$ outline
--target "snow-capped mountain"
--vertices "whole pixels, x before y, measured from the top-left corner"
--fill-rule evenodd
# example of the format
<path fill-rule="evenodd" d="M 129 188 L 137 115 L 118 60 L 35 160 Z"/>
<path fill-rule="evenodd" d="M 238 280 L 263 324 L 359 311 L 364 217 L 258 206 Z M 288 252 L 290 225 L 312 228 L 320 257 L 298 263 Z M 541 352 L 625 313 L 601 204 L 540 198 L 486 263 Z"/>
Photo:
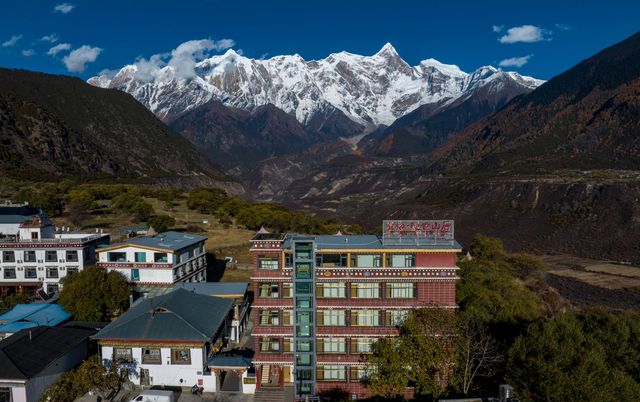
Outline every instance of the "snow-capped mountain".
<path fill-rule="evenodd" d="M 443 64 L 433 59 L 427 59 L 414 66 L 407 64 L 390 44 L 386 44 L 381 50 L 372 56 L 364 56 L 343 52 L 331 54 L 326 59 L 306 61 L 298 55 L 273 57 L 265 60 L 247 58 L 230 49 L 223 54 L 210 57 L 195 63 L 194 76 L 186 77 L 178 73 L 172 63 L 155 69 L 150 73 L 137 63 L 123 67 L 113 75 L 106 74 L 90 78 L 88 82 L 99 87 L 114 88 L 128 92 L 162 119 L 170 120 L 211 100 L 218 100 L 225 105 L 251 111 L 264 104 L 272 104 L 290 114 L 303 124 L 308 125 L 318 116 L 329 116 L 337 109 L 357 123 L 365 125 L 391 124 L 397 119 L 425 104 L 453 101 L 481 86 L 493 85 L 493 90 L 500 91 L 500 85 L 506 79 L 530 91 L 545 81 L 485 66 L 469 74 L 452 65 Z"/>

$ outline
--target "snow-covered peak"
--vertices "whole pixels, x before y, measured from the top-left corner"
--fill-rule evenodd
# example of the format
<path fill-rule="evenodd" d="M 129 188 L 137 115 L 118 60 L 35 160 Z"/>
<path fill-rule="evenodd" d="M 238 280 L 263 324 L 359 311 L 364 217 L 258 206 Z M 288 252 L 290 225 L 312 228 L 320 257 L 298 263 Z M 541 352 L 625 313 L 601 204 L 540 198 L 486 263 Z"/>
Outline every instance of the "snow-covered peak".
<path fill-rule="evenodd" d="M 411 66 L 402 59 L 391 44 L 387 43 L 374 55 L 366 56 L 345 52 L 333 53 L 324 59 L 306 61 L 299 55 L 284 55 L 263 59 L 249 58 L 232 49 L 193 63 L 193 68 L 178 70 L 170 63 L 162 63 L 152 57 L 124 67 L 115 74 L 92 77 L 88 82 L 96 86 L 115 88 L 128 92 L 163 119 L 169 119 L 213 99 L 219 100 L 227 105 L 248 110 L 270 103 L 292 115 L 305 125 L 318 116 L 327 116 L 337 109 L 356 122 L 366 125 L 390 124 L 396 119 L 422 105 L 457 98 L 481 85 L 485 85 L 492 80 L 507 80 L 531 90 L 543 82 L 514 72 L 504 72 L 491 66 L 484 66 L 469 74 L 455 65 L 442 63 L 434 59 L 425 59 L 416 66 Z"/>

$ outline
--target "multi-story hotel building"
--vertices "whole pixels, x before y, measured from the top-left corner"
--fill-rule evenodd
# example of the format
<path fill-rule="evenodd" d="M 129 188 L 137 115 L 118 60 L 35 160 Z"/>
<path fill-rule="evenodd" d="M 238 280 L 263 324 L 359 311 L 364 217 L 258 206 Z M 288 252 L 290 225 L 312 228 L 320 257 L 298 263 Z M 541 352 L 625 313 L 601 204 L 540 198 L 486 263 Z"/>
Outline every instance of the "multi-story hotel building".
<path fill-rule="evenodd" d="M 356 235 L 310 236 L 290 234 L 282 235 L 260 231 L 252 239 L 254 298 L 254 329 L 255 347 L 254 364 L 259 387 L 283 387 L 290 384 L 297 399 L 340 388 L 357 398 L 369 396 L 363 380 L 367 370 L 363 357 L 371 352 L 373 343 L 381 337 L 397 335 L 398 326 L 412 309 L 435 306 L 455 309 L 456 255 L 462 248 L 453 238 L 453 221 L 384 221 L 382 235 Z"/>
<path fill-rule="evenodd" d="M 206 271 L 207 267 L 205 245 L 206 237 L 188 233 L 168 231 L 150 236 L 139 236 L 97 250 L 98 256 L 98 266 L 105 269 L 118 271 L 134 288 L 134 292 L 145 295 L 158 286 L 169 286 L 179 282 L 206 282 Z"/>
<path fill-rule="evenodd" d="M 26 204 L 14 205 L 6 204 L 0 207 L 0 247 L 1 251 L 0 274 L 0 298 L 9 294 L 33 294 L 40 289 L 50 294 L 57 291 L 61 288 L 60 279 L 83 270 L 86 265 L 96 264 L 95 250 L 100 245 L 109 243 L 110 238 L 109 234 L 97 233 L 80 233 L 58 232 L 45 213 Z"/>

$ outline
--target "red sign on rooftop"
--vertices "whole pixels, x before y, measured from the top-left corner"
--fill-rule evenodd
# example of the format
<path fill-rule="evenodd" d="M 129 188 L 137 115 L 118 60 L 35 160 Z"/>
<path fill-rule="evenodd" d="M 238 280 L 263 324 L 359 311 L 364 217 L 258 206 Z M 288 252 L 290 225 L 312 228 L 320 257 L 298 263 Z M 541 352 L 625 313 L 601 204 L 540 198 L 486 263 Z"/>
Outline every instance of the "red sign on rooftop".
<path fill-rule="evenodd" d="M 445 244 L 451 244 L 454 240 L 454 220 L 385 220 L 383 223 L 383 245 L 422 245 Z"/>

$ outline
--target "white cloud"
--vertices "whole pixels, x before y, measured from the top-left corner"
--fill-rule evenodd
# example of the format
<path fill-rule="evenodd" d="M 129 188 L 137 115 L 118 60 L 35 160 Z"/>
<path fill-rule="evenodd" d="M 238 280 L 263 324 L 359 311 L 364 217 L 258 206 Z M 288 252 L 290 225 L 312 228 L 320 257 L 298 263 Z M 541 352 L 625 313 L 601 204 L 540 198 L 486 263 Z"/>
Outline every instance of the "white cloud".
<path fill-rule="evenodd" d="M 10 47 L 15 45 L 23 36 L 24 35 L 13 35 L 11 38 L 2 43 L 2 47 Z"/>
<path fill-rule="evenodd" d="M 61 43 L 52 47 L 47 51 L 47 55 L 54 56 L 58 54 L 59 52 L 64 51 L 70 50 L 71 46 L 71 44 L 67 43 Z"/>
<path fill-rule="evenodd" d="M 39 39 L 39 41 L 53 43 L 57 42 L 59 39 L 56 33 L 52 33 L 51 35 L 46 35 Z"/>
<path fill-rule="evenodd" d="M 68 71 L 73 72 L 77 72 L 81 73 L 84 72 L 87 63 L 90 63 L 95 61 L 102 50 L 101 48 L 88 46 L 89 45 L 84 45 L 72 51 L 66 56 L 62 59 Z"/>
<path fill-rule="evenodd" d="M 163 67 L 166 63 L 163 59 L 169 55 L 167 54 L 156 54 L 147 59 L 140 57 L 135 61 L 136 70 L 133 76 L 137 79 L 145 82 L 149 82 L 153 81 L 158 70 Z"/>
<path fill-rule="evenodd" d="M 215 50 L 220 51 L 231 47 L 235 45 L 234 41 L 230 39 L 223 39 L 216 41 L 209 39 L 202 39 L 200 40 L 192 40 L 182 43 L 175 49 L 171 51 L 171 57 L 167 65 L 173 68 L 176 75 L 181 78 L 191 78 L 195 76 L 195 69 L 196 59 L 201 59 L 205 56 L 205 52 L 209 50 Z"/>
<path fill-rule="evenodd" d="M 555 25 L 557 29 L 564 31 L 567 31 L 571 29 L 571 27 L 565 24 L 560 23 L 556 23 Z"/>
<path fill-rule="evenodd" d="M 523 66 L 528 63 L 530 59 L 533 55 L 529 55 L 520 57 L 516 57 L 505 59 L 499 62 L 499 66 L 502 67 L 515 67 L 519 68 Z"/>
<path fill-rule="evenodd" d="M 504 27 L 504 25 L 493 25 L 492 28 L 493 32 L 497 33 L 502 31 Z"/>
<path fill-rule="evenodd" d="M 521 25 L 523 26 L 513 27 L 508 29 L 506 34 L 499 38 L 499 42 L 505 44 L 509 44 L 521 42 L 530 43 L 545 40 L 551 40 L 547 37 L 551 34 L 549 31 L 533 25 Z"/>
<path fill-rule="evenodd" d="M 59 12 L 65 14 L 66 14 L 72 11 L 75 7 L 76 6 L 69 3 L 60 3 L 62 4 L 57 4 L 54 8 L 54 12 Z"/>
<path fill-rule="evenodd" d="M 23 56 L 29 57 L 35 55 L 35 51 L 32 49 L 25 49 L 21 52 Z"/>

